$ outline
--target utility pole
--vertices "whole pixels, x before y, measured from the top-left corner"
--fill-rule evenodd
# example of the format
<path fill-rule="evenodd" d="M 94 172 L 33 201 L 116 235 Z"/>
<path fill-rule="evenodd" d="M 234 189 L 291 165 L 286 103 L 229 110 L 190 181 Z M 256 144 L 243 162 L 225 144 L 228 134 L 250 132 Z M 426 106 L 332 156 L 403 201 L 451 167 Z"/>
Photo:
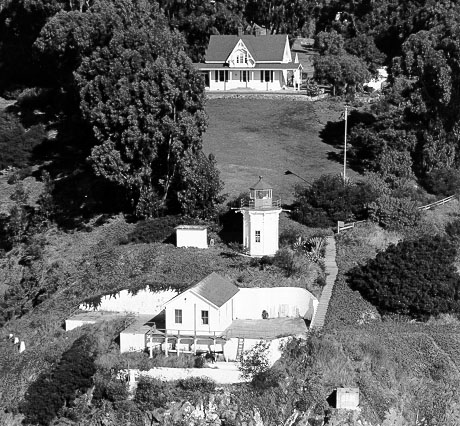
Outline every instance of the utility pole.
<path fill-rule="evenodd" d="M 344 184 L 346 181 L 346 172 L 347 152 L 347 125 L 348 105 L 345 105 L 345 110 L 344 117 L 345 121 L 344 140 L 344 157 L 343 172 L 343 176 Z"/>

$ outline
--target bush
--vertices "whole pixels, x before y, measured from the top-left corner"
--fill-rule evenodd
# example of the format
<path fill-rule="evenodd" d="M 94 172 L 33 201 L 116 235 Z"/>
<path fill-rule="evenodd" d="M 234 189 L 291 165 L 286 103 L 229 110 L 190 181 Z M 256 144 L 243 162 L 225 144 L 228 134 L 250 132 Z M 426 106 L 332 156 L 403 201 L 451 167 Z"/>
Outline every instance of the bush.
<path fill-rule="evenodd" d="M 292 228 L 290 228 L 282 231 L 279 236 L 279 243 L 281 247 L 288 246 L 292 247 L 298 240 L 299 236 L 299 232 Z"/>
<path fill-rule="evenodd" d="M 376 201 L 369 204 L 369 215 L 372 220 L 378 223 L 384 228 L 392 230 L 399 230 L 405 227 L 413 227 L 417 225 L 421 217 L 421 213 L 415 202 L 408 198 L 397 198 L 389 195 L 385 195 L 378 198 Z"/>
<path fill-rule="evenodd" d="M 94 360 L 95 357 L 93 351 L 96 345 L 91 338 L 85 335 L 75 341 L 71 348 L 63 354 L 58 364 L 51 373 L 47 372 L 43 373 L 35 382 L 30 385 L 25 396 L 25 400 L 20 408 L 21 412 L 25 415 L 25 419 L 28 424 L 48 425 L 56 416 L 60 409 L 64 406 L 71 406 L 76 396 L 77 392 L 86 392 L 92 385 L 92 377 L 96 371 Z"/>
<path fill-rule="evenodd" d="M 436 236 L 423 238 L 413 241 L 402 241 L 396 245 L 392 245 L 384 252 L 378 253 L 376 257 L 363 266 L 356 267 L 348 272 L 348 281 L 352 289 L 357 290 L 383 313 L 393 313 L 425 319 L 432 315 L 437 315 L 447 312 L 460 312 L 459 296 L 460 284 L 460 277 L 457 273 L 453 263 L 456 257 L 456 248 L 451 240 L 444 237 Z"/>
<path fill-rule="evenodd" d="M 216 387 L 215 381 L 209 378 L 203 377 L 189 377 L 191 378 L 182 379 L 178 381 L 178 387 L 186 391 L 195 391 L 205 393 L 210 393 L 214 391 Z"/>
<path fill-rule="evenodd" d="M 160 381 L 162 380 L 141 376 L 136 389 L 134 400 L 140 407 L 146 409 L 166 407 L 167 403 L 172 400 L 172 385 L 167 382 Z"/>
<path fill-rule="evenodd" d="M 368 215 L 367 206 L 370 202 L 377 200 L 378 192 L 369 185 L 362 183 L 354 184 L 344 183 L 342 177 L 338 175 L 324 175 L 314 181 L 310 187 L 296 187 L 294 209 L 292 218 L 308 226 L 325 227 L 335 226 L 338 221 L 345 221 L 366 219 Z"/>
<path fill-rule="evenodd" d="M 285 247 L 277 251 L 274 257 L 274 262 L 273 260 L 274 265 L 282 269 L 286 272 L 287 276 L 292 276 L 295 272 L 295 265 L 294 258 L 296 254 L 291 248 Z"/>
<path fill-rule="evenodd" d="M 194 362 L 194 367 L 197 368 L 203 368 L 205 366 L 206 362 L 205 358 L 202 356 L 196 356 Z"/>
<path fill-rule="evenodd" d="M 335 283 L 326 316 L 325 322 L 327 329 L 334 330 L 343 327 L 355 326 L 380 321 L 380 316 L 374 306 L 363 298 L 359 292 L 351 290 L 347 284 L 343 275 L 339 274 Z"/>
<path fill-rule="evenodd" d="M 460 219 L 458 219 L 454 221 L 447 224 L 445 230 L 448 236 L 452 238 L 456 238 L 456 239 L 460 238 Z"/>
<path fill-rule="evenodd" d="M 460 171 L 456 169 L 435 169 L 428 173 L 423 183 L 427 190 L 432 193 L 438 195 L 446 197 L 455 194 L 459 193 L 460 183 Z"/>
<path fill-rule="evenodd" d="M 110 380 L 105 387 L 105 399 L 106 399 L 112 402 L 117 402 L 127 400 L 129 396 L 128 387 L 127 382 L 120 380 Z"/>
<path fill-rule="evenodd" d="M 16 116 L 12 114 L 4 112 L 0 112 L 0 170 L 12 166 L 22 168 L 31 164 L 32 153 L 34 148 L 45 140 L 46 134 L 44 128 L 40 125 L 36 125 L 27 130 L 23 127 Z"/>
<path fill-rule="evenodd" d="M 269 362 L 267 354 L 270 344 L 270 342 L 261 341 L 249 350 L 244 352 L 241 358 L 239 368 L 243 377 L 246 379 L 250 379 L 252 380 L 256 377 L 268 371 L 270 367 L 269 366 Z"/>

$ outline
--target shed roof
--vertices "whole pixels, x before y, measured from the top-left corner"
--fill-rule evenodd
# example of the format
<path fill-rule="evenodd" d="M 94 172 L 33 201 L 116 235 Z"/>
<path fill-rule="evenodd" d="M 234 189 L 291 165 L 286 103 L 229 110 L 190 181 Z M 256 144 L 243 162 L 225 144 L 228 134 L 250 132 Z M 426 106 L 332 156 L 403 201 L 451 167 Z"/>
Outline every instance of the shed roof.
<path fill-rule="evenodd" d="M 293 318 L 283 317 L 285 318 L 261 319 L 248 319 L 240 319 L 234 320 L 228 328 L 223 333 L 224 337 L 229 339 L 239 337 L 239 338 L 258 339 L 274 339 L 287 336 L 307 334 L 308 328 L 302 318 Z"/>
<path fill-rule="evenodd" d="M 179 225 L 174 228 L 177 230 L 206 230 L 207 228 L 207 226 L 203 225 Z"/>
<path fill-rule="evenodd" d="M 205 58 L 206 62 L 225 62 L 237 43 L 241 39 L 256 62 L 262 61 L 271 62 L 281 62 L 283 59 L 287 35 L 267 35 L 263 36 L 245 35 L 211 35 Z"/>
<path fill-rule="evenodd" d="M 220 307 L 233 297 L 239 290 L 239 288 L 227 279 L 216 273 L 213 272 L 188 290 L 202 297 L 218 307 Z"/>

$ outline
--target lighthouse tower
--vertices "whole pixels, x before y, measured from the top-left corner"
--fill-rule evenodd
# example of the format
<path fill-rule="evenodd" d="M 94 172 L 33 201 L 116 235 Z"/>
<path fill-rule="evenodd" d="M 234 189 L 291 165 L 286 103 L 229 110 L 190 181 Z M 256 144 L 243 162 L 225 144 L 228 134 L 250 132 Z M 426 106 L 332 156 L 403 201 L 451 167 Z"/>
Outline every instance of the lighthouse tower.
<path fill-rule="evenodd" d="M 237 210 L 243 214 L 243 246 L 248 249 L 250 256 L 260 257 L 266 255 L 271 256 L 275 254 L 279 247 L 279 216 L 281 212 L 281 199 L 274 200 L 271 186 L 262 181 L 262 176 L 259 176 L 259 181 L 250 188 L 250 197 L 249 201 L 242 201 L 241 207 Z"/>

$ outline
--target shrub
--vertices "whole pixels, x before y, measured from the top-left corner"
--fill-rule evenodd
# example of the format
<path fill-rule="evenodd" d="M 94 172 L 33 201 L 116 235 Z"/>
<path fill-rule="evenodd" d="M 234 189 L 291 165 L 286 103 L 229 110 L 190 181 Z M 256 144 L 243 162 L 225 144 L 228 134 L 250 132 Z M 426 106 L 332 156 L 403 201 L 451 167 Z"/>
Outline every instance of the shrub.
<path fill-rule="evenodd" d="M 428 173 L 423 183 L 427 190 L 432 193 L 438 195 L 447 197 L 448 196 L 455 194 L 459 192 L 460 184 L 460 171 L 456 169 L 435 169 Z"/>
<path fill-rule="evenodd" d="M 274 262 L 273 260 L 274 265 L 284 270 L 288 276 L 294 274 L 295 270 L 295 261 L 294 263 L 295 252 L 291 248 L 285 247 L 277 251 L 274 257 Z"/>
<path fill-rule="evenodd" d="M 205 393 L 209 393 L 214 391 L 216 387 L 215 381 L 209 378 L 205 377 L 189 377 L 191 378 L 182 379 L 178 381 L 178 387 L 186 391 L 196 391 Z"/>
<path fill-rule="evenodd" d="M 177 216 L 165 216 L 165 217 L 149 219 L 140 221 L 137 223 L 135 228 L 132 232 L 128 234 L 127 238 L 129 242 L 138 243 L 147 243 L 162 242 L 173 234 L 176 226 L 181 222 L 181 218 Z"/>
<path fill-rule="evenodd" d="M 44 141 L 46 134 L 42 125 L 36 125 L 27 130 L 21 125 L 18 118 L 12 114 L 4 112 L 0 112 L 0 170 L 12 166 L 22 168 L 30 165 L 32 154 L 34 147 L 38 145 Z"/>
<path fill-rule="evenodd" d="M 279 236 L 279 243 L 281 247 L 287 246 L 291 246 L 292 247 L 298 240 L 299 236 L 299 232 L 292 228 L 290 228 L 282 231 Z"/>
<path fill-rule="evenodd" d="M 412 227 L 417 225 L 421 217 L 421 213 L 415 202 L 408 198 L 397 198 L 389 195 L 385 195 L 378 198 L 376 201 L 369 204 L 369 214 L 371 219 L 385 228 L 395 230 L 401 229 L 405 227 Z"/>
<path fill-rule="evenodd" d="M 335 283 L 326 316 L 325 324 L 327 328 L 332 330 L 342 327 L 347 327 L 374 322 L 380 320 L 380 316 L 374 306 L 363 298 L 359 292 L 351 290 L 347 284 L 343 275 L 339 274 Z"/>
<path fill-rule="evenodd" d="M 270 367 L 267 352 L 270 346 L 270 342 L 261 341 L 249 350 L 244 352 L 241 358 L 239 368 L 243 377 L 246 379 L 250 379 L 252 380 L 259 375 L 263 373 L 267 372 Z"/>
<path fill-rule="evenodd" d="M 165 407 L 170 400 L 172 400 L 172 385 L 167 382 L 160 381 L 162 380 L 141 376 L 136 389 L 134 400 L 141 408 L 148 409 Z"/>
<path fill-rule="evenodd" d="M 456 219 L 456 220 L 447 224 L 445 230 L 448 236 L 450 236 L 452 238 L 456 238 L 456 239 L 460 238 L 460 219 Z"/>
<path fill-rule="evenodd" d="M 197 368 L 203 368 L 205 366 L 206 362 L 205 358 L 201 356 L 196 356 L 194 362 L 194 367 Z"/>
<path fill-rule="evenodd" d="M 91 338 L 85 335 L 75 341 L 71 348 L 62 355 L 61 359 L 56 367 L 51 373 L 47 372 L 43 373 L 35 382 L 30 385 L 25 396 L 25 400 L 20 409 L 25 416 L 26 422 L 31 424 L 48 425 L 56 416 L 59 410 L 64 406 L 71 406 L 76 396 L 77 391 L 84 392 L 92 386 L 92 377 L 96 371 L 93 352 L 95 345 Z"/>
<path fill-rule="evenodd" d="M 106 385 L 104 395 L 106 399 L 112 402 L 117 402 L 127 400 L 129 396 L 128 387 L 127 382 L 120 380 L 110 380 Z"/>
<path fill-rule="evenodd" d="M 323 175 L 312 183 L 311 187 L 296 187 L 293 218 L 298 221 L 308 226 L 326 227 L 335 225 L 337 221 L 341 221 L 366 219 L 368 215 L 367 210 L 367 205 L 371 202 L 376 200 L 378 196 L 378 192 L 369 185 L 362 183 L 352 184 L 348 183 L 344 183 L 342 177 L 338 175 Z"/>
<path fill-rule="evenodd" d="M 363 266 L 356 267 L 348 272 L 348 281 L 352 289 L 357 290 L 383 313 L 393 313 L 412 316 L 418 318 L 424 318 L 446 312 L 460 312 L 459 296 L 460 278 L 453 265 L 456 255 L 456 249 L 452 241 L 444 237 L 436 236 L 423 238 L 413 241 L 402 241 L 396 245 L 392 245 L 384 252 L 378 253 L 376 257 Z"/>

